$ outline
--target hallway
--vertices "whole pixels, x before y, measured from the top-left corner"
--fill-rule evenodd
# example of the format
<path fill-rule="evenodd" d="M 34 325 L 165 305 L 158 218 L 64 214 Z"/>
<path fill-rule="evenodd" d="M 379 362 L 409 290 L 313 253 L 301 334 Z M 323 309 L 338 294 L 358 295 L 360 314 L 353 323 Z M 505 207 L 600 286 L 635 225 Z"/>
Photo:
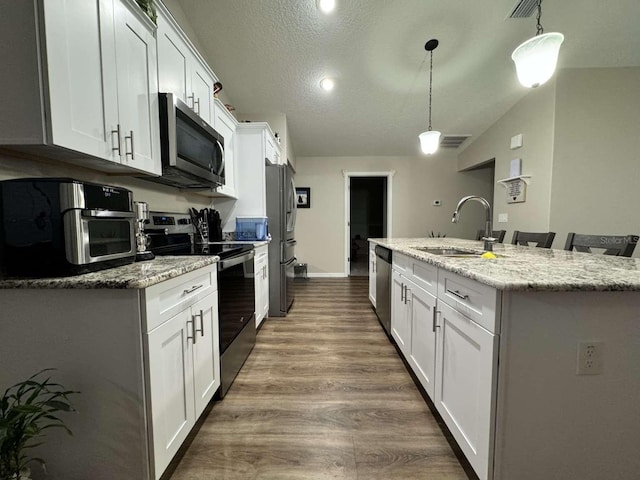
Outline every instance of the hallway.
<path fill-rule="evenodd" d="M 367 479 L 399 479 L 464 480 L 468 478 L 395 350 L 384 334 L 369 303 L 367 276 L 339 279 L 315 279 L 296 282 L 296 300 L 287 318 L 269 318 L 258 333 L 256 346 L 224 400 L 216 403 L 172 476 L 171 480 L 256 479 Z"/>

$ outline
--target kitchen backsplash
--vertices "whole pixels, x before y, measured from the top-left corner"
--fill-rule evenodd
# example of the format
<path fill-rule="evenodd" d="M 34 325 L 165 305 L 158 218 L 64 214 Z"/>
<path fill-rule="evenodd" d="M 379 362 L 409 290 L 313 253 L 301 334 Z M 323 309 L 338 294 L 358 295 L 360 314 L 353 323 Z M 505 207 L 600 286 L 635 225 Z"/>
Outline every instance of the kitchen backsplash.
<path fill-rule="evenodd" d="M 35 160 L 14 156 L 4 153 L 0 153 L 0 180 L 25 177 L 65 177 L 123 187 L 133 191 L 134 201 L 146 201 L 149 205 L 149 209 L 173 212 L 186 212 L 189 207 L 199 208 L 214 207 L 213 203 L 208 198 L 169 187 L 122 175 L 110 175 L 100 172 L 50 160 Z"/>

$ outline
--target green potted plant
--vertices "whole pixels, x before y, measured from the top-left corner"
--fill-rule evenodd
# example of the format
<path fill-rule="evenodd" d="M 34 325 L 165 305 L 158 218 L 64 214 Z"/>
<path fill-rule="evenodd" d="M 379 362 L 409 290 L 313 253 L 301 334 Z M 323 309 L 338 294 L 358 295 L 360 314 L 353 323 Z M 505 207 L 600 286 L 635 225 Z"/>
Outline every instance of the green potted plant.
<path fill-rule="evenodd" d="M 41 439 L 49 428 L 61 428 L 71 435 L 70 430 L 58 416 L 59 412 L 71 412 L 75 410 L 69 400 L 68 396 L 79 392 L 67 390 L 61 385 L 50 381 L 48 376 L 42 380 L 40 376 L 53 369 L 45 369 L 35 374 L 27 379 L 8 388 L 0 399 L 0 480 L 18 479 L 23 480 L 31 478 L 28 463 L 35 461 L 45 465 L 41 458 L 31 457 L 27 454 L 28 449 L 35 447 L 43 443 Z"/>

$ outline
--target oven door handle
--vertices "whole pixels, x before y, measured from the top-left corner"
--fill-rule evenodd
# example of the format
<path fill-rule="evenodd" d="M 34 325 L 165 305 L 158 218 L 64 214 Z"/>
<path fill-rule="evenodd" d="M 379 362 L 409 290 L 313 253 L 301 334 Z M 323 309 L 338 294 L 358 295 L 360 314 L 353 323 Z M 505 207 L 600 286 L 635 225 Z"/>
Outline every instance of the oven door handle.
<path fill-rule="evenodd" d="M 222 271 L 247 261 L 253 259 L 255 255 L 255 251 L 251 251 L 246 253 L 235 257 L 218 262 L 218 271 Z"/>
<path fill-rule="evenodd" d="M 112 211 L 108 210 L 91 210 L 85 209 L 81 211 L 82 217 L 101 218 L 132 218 L 136 216 L 135 212 Z"/>

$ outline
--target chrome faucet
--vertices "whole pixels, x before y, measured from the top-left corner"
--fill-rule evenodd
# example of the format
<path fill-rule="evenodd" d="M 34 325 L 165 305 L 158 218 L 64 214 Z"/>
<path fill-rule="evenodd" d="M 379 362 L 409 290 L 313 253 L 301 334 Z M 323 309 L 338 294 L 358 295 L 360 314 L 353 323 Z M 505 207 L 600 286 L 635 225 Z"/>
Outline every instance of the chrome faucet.
<path fill-rule="evenodd" d="M 489 252 L 493 251 L 493 244 L 498 240 L 492 236 L 492 216 L 491 207 L 487 200 L 479 196 L 471 195 L 462 198 L 458 203 L 452 217 L 452 223 L 458 223 L 460 216 L 461 207 L 469 200 L 474 200 L 480 203 L 484 207 L 486 212 L 485 229 L 485 234 L 482 238 L 484 245 L 484 250 Z"/>

